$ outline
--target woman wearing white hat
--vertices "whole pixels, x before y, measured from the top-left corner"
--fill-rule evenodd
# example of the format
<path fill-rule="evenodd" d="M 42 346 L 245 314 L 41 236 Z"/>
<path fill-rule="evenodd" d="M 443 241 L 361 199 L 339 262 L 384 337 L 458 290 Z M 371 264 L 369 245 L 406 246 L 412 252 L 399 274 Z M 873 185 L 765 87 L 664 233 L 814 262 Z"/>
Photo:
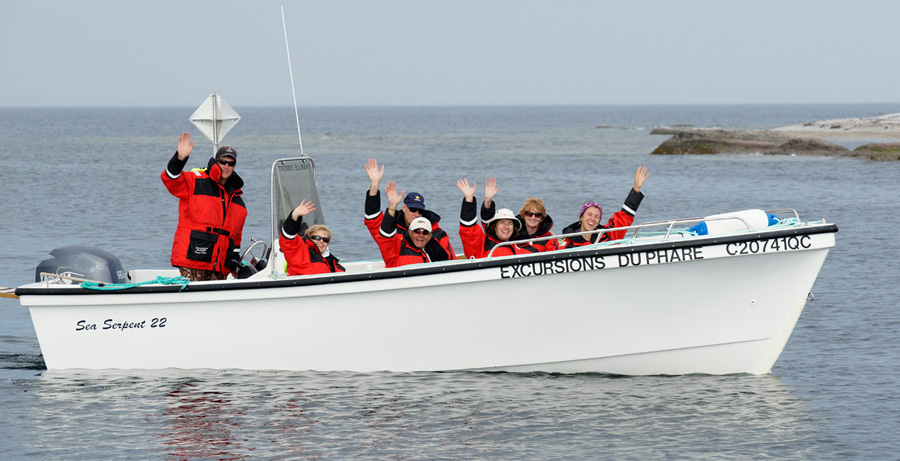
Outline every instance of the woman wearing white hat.
<path fill-rule="evenodd" d="M 474 181 L 470 187 L 466 178 L 458 180 L 457 185 L 464 195 L 464 199 L 461 206 L 459 234 L 462 241 L 465 256 L 470 259 L 474 259 L 487 257 L 493 248 L 501 243 L 510 241 L 518 232 L 521 227 L 521 223 L 511 210 L 505 208 L 497 210 L 493 217 L 483 222 L 483 227 L 477 225 L 477 204 L 474 198 L 477 185 Z M 522 247 L 514 244 L 500 246 L 491 256 L 503 256 L 519 254 L 528 254 L 538 251 L 533 247 L 528 246 Z M 492 197 L 497 191 L 495 178 L 488 178 L 485 194 Z"/>

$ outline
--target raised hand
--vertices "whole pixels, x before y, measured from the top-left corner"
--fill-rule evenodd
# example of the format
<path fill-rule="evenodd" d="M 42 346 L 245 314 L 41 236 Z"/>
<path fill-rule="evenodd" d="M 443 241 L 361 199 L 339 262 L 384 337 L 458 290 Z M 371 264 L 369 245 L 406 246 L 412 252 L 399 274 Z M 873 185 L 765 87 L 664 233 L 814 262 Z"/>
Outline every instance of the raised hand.
<path fill-rule="evenodd" d="M 473 201 L 474 195 L 477 187 L 477 183 L 473 182 L 471 186 L 469 184 L 466 178 L 464 178 L 457 181 L 458 188 L 462 191 L 465 196 L 465 201 L 469 202 Z"/>
<path fill-rule="evenodd" d="M 490 207 L 494 196 L 498 193 L 499 187 L 495 178 L 491 177 L 486 180 L 485 184 L 484 199 L 484 206 Z"/>
<path fill-rule="evenodd" d="M 377 160 L 373 158 L 370 158 L 365 167 L 368 176 L 370 180 L 370 184 L 369 195 L 374 196 L 377 192 L 384 174 L 384 166 L 383 164 L 379 170 Z"/>
<path fill-rule="evenodd" d="M 302 216 L 304 216 L 316 210 L 315 203 L 311 201 L 301 200 L 300 204 L 292 211 L 292 218 L 296 221 Z"/>
<path fill-rule="evenodd" d="M 397 193 L 397 188 L 396 184 L 392 181 L 388 181 L 385 191 L 389 204 L 389 209 L 393 211 L 401 201 L 405 191 L 401 191 L 400 193 Z"/>
<path fill-rule="evenodd" d="M 635 174 L 634 179 L 634 190 L 639 193 L 642 186 L 649 175 L 648 169 L 643 166 L 639 166 Z"/>
<path fill-rule="evenodd" d="M 177 154 L 179 160 L 183 161 L 188 158 L 192 151 L 193 145 L 191 141 L 190 134 L 183 132 L 179 137 L 178 141 Z"/>

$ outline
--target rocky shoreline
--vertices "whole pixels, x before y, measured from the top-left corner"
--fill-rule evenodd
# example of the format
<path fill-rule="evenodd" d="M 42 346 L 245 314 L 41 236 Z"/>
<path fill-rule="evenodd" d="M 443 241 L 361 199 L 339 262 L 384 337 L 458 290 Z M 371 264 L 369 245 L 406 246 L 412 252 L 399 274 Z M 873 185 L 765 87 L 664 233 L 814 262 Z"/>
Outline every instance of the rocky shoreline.
<path fill-rule="evenodd" d="M 874 117 L 817 121 L 766 130 L 683 129 L 679 128 L 656 128 L 650 134 L 672 135 L 660 145 L 651 153 L 660 155 L 740 153 L 760 153 L 770 155 L 801 155 L 857 157 L 880 161 L 900 161 L 900 113 Z M 827 139 L 842 138 L 874 141 L 850 150 Z"/>

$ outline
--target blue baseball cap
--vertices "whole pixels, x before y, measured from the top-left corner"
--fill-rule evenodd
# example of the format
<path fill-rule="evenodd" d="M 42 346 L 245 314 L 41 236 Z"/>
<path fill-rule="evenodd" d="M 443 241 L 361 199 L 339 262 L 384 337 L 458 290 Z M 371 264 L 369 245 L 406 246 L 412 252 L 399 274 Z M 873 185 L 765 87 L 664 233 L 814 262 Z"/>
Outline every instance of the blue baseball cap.
<path fill-rule="evenodd" d="M 408 208 L 413 209 L 425 210 L 426 209 L 423 196 L 420 194 L 413 192 L 409 192 L 406 196 L 403 201 L 403 202 Z"/>

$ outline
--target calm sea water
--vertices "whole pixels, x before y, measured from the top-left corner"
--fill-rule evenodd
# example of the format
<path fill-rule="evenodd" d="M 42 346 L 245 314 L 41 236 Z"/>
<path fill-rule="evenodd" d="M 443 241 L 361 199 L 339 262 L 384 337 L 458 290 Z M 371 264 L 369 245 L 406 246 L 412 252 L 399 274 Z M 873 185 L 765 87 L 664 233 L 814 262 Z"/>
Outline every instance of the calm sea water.
<path fill-rule="evenodd" d="M 842 229 L 813 290 L 816 300 L 809 304 L 771 375 L 648 377 L 486 373 L 349 373 L 207 370 L 61 372 L 45 370 L 28 312 L 14 300 L 0 299 L 0 452 L 8 458 L 348 458 L 655 458 L 896 459 L 900 453 L 900 379 L 898 287 L 900 253 L 894 235 L 899 228 L 900 165 L 853 159 L 746 155 L 666 157 L 648 154 L 666 138 L 648 134 L 655 126 L 766 128 L 814 120 L 900 112 L 896 105 L 363 108 L 300 108 L 304 151 L 317 161 L 319 189 L 326 218 L 336 235 L 331 250 L 343 259 L 378 258 L 377 249 L 364 229 L 362 212 L 366 159 L 376 157 L 402 190 L 422 192 L 459 249 L 456 221 L 461 195 L 454 183 L 463 176 L 480 184 L 490 175 L 499 179 L 499 204 L 516 209 L 528 195 L 542 196 L 559 228 L 576 219 L 581 203 L 593 198 L 611 212 L 623 202 L 638 164 L 651 169 L 637 221 L 697 216 L 748 208 L 795 208 L 806 218 L 827 218 Z M 34 280 L 34 268 L 54 248 L 72 244 L 93 245 L 118 255 L 126 269 L 167 267 L 177 205 L 158 180 L 182 130 L 195 135 L 195 152 L 189 166 L 202 166 L 213 147 L 187 122 L 194 108 L 112 109 L 0 109 L 0 234 L 6 262 L 0 268 L 0 286 L 14 286 Z M 268 180 L 273 159 L 300 154 L 293 108 L 236 108 L 243 118 L 225 142 L 236 147 L 250 213 L 244 236 L 270 240 Z M 586 287 L 571 299 L 603 301 L 605 294 Z M 852 148 L 867 139 L 839 141 Z"/>

